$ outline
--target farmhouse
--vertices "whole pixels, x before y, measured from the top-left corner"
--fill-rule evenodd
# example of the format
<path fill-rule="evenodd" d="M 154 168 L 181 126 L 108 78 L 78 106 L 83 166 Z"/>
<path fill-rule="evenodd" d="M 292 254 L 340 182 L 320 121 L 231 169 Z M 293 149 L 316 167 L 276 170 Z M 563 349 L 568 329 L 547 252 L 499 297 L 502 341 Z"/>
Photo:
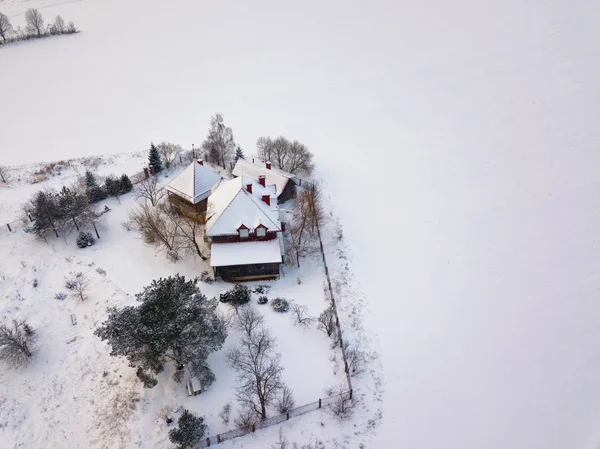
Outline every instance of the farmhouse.
<path fill-rule="evenodd" d="M 276 187 L 272 185 L 267 185 L 265 177 L 260 175 L 258 180 L 244 176 L 222 182 L 208 200 L 205 240 L 211 244 L 211 264 L 215 276 L 230 281 L 236 281 L 279 278 L 280 266 L 283 260 L 283 242 L 277 202 Z"/>
<path fill-rule="evenodd" d="M 206 221 L 206 215 L 208 199 L 210 195 L 219 185 L 222 177 L 217 173 L 205 167 L 202 160 L 198 160 L 193 162 L 180 174 L 171 181 L 166 187 L 168 193 L 169 201 L 177 206 L 187 215 L 203 223 Z"/>
<path fill-rule="evenodd" d="M 252 162 L 240 158 L 233 169 L 232 174 L 237 177 L 243 176 L 258 180 L 261 176 L 265 177 L 266 185 L 275 186 L 275 192 L 278 204 L 283 203 L 296 196 L 296 186 L 301 181 L 292 174 L 291 174 L 273 167 L 271 163 L 259 161 L 255 163 L 253 158 Z"/>

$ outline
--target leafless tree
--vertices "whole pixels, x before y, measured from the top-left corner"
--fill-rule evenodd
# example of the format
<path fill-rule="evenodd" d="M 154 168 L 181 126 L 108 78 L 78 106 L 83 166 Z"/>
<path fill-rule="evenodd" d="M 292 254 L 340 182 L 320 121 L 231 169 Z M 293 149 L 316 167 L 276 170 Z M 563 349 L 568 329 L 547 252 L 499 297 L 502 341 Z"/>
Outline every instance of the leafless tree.
<path fill-rule="evenodd" d="M 282 368 L 280 361 L 281 356 L 275 352 L 275 340 L 267 329 L 260 327 L 253 331 L 250 336 L 245 335 L 238 346 L 228 351 L 227 356 L 228 362 L 238 373 L 238 386 L 236 390 L 236 398 L 243 408 L 254 412 L 261 419 L 265 419 L 267 415 L 267 408 L 275 403 L 277 397 L 283 386 L 281 379 Z"/>
<path fill-rule="evenodd" d="M 32 8 L 27 10 L 25 14 L 25 18 L 27 26 L 27 32 L 31 34 L 36 33 L 39 38 L 44 34 L 44 21 L 40 11 L 34 8 Z"/>
<path fill-rule="evenodd" d="M 0 13 L 0 37 L 2 37 L 4 43 L 5 41 L 6 43 L 8 36 L 12 33 L 13 29 L 12 25 L 9 20 L 8 16 L 2 13 Z"/>
<path fill-rule="evenodd" d="M 308 309 L 305 305 L 294 304 L 292 308 L 292 314 L 294 325 L 306 328 L 314 323 L 315 319 L 308 314 Z"/>
<path fill-rule="evenodd" d="M 66 26 L 63 18 L 59 15 L 57 15 L 55 19 L 54 23 L 51 28 L 51 31 L 55 34 L 64 34 L 66 30 Z"/>
<path fill-rule="evenodd" d="M 313 155 L 305 145 L 296 140 L 292 142 L 281 136 L 275 139 L 268 137 L 260 137 L 257 141 L 258 156 L 263 160 L 272 162 L 276 167 L 293 174 L 311 174 L 314 168 Z"/>
<path fill-rule="evenodd" d="M 295 261 L 298 267 L 300 267 L 300 259 L 316 252 L 318 248 L 318 240 L 314 223 L 311 217 L 311 212 L 312 208 L 310 195 L 304 190 L 296 199 L 292 212 L 292 219 L 289 226 L 289 231 L 287 234 L 287 239 L 286 250 L 288 254 L 288 261 Z"/>
<path fill-rule="evenodd" d="M 179 244 L 179 248 L 190 253 L 195 253 L 203 260 L 207 260 L 207 256 L 205 256 L 202 249 L 203 241 L 200 234 L 203 228 L 200 222 L 200 218 L 198 214 L 190 215 L 183 210 L 181 206 L 173 203 L 164 203 L 159 205 L 158 209 L 165 214 L 175 227 Z"/>
<path fill-rule="evenodd" d="M 368 359 L 366 354 L 361 350 L 351 345 L 346 341 L 344 341 L 344 348 L 348 365 L 348 369 L 351 376 L 355 376 L 364 372 L 368 365 Z"/>
<path fill-rule="evenodd" d="M 176 158 L 183 150 L 181 146 L 171 143 L 167 142 L 163 142 L 156 146 L 160 154 L 165 167 L 168 169 L 172 164 Z"/>
<path fill-rule="evenodd" d="M 75 284 L 72 289 L 72 294 L 74 298 L 82 302 L 88 299 L 89 291 L 91 287 L 91 282 L 87 276 L 82 274 L 75 279 Z"/>
<path fill-rule="evenodd" d="M 135 223 L 139 232 L 140 232 L 145 243 L 158 246 L 170 251 L 179 251 L 180 245 L 176 225 L 171 221 L 165 213 L 158 208 L 154 208 L 147 202 L 145 202 L 131 211 L 130 216 L 131 221 Z"/>
<path fill-rule="evenodd" d="M 158 184 L 158 178 L 153 176 L 143 180 L 136 185 L 135 192 L 136 198 L 148 200 L 153 205 L 151 206 L 156 206 L 159 202 L 165 195 L 165 191 Z"/>
<path fill-rule="evenodd" d="M 235 143 L 233 137 L 232 128 L 225 126 L 222 114 L 218 113 L 211 118 L 211 123 L 208 134 L 202 145 L 205 152 L 206 159 L 213 163 L 221 165 L 225 170 L 226 166 L 226 161 L 233 156 L 235 149 Z"/>
<path fill-rule="evenodd" d="M 276 403 L 276 407 L 279 413 L 282 414 L 287 413 L 292 410 L 295 406 L 295 400 L 293 396 L 293 392 L 288 386 L 284 385 L 282 388 L 279 396 Z"/>
<path fill-rule="evenodd" d="M 247 337 L 250 337 L 256 329 L 262 326 L 264 319 L 262 315 L 253 308 L 248 306 L 245 306 L 241 308 L 236 316 L 235 323 L 235 327 L 239 330 L 243 332 Z"/>
<path fill-rule="evenodd" d="M 308 216 L 310 227 L 312 232 L 316 233 L 319 227 L 323 221 L 325 216 L 322 203 L 323 194 L 322 191 L 322 185 L 320 181 L 316 180 L 308 184 L 303 191 L 300 196 L 305 198 L 303 200 L 307 203 L 304 211 Z"/>
<path fill-rule="evenodd" d="M 231 403 L 226 403 L 223 407 L 219 415 L 223 424 L 224 425 L 228 425 L 230 420 L 231 408 Z"/>
<path fill-rule="evenodd" d="M 322 330 L 330 337 L 333 335 L 336 330 L 336 324 L 334 312 L 331 306 L 322 312 L 318 318 L 318 328 Z"/>
<path fill-rule="evenodd" d="M 1 179 L 3 183 L 7 183 L 8 181 L 8 168 L 0 165 L 0 181 Z M 0 20 L 1 22 L 1 18 L 0 16 Z"/>
<path fill-rule="evenodd" d="M 259 419 L 257 413 L 251 408 L 246 406 L 242 408 L 238 415 L 234 420 L 234 423 L 237 428 L 242 428 L 249 427 L 256 423 Z"/>
<path fill-rule="evenodd" d="M 329 406 L 334 416 L 340 420 L 344 420 L 348 418 L 351 414 L 353 406 L 353 402 L 350 397 L 350 393 L 344 390 L 340 387 L 338 392 L 335 394 L 339 397 Z"/>
<path fill-rule="evenodd" d="M 289 449 L 289 442 L 287 438 L 285 437 L 281 428 L 279 428 L 278 437 L 277 441 L 272 445 L 270 449 Z M 294 448 L 298 447 L 294 443 Z"/>
<path fill-rule="evenodd" d="M 16 368 L 25 365 L 31 358 L 34 354 L 32 347 L 36 337 L 34 330 L 29 325 L 26 321 L 21 321 L 13 320 L 12 325 L 4 324 L 0 325 L 0 360 L 4 362 L 8 365 Z"/>

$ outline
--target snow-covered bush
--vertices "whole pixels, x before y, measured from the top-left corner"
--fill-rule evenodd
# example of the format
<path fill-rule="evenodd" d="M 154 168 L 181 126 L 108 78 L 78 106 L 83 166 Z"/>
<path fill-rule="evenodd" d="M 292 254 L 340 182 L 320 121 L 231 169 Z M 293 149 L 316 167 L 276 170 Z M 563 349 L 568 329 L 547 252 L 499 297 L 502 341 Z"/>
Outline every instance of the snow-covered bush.
<path fill-rule="evenodd" d="M 261 284 L 254 287 L 253 292 L 259 294 L 264 294 L 268 293 L 272 286 L 264 284 Z"/>
<path fill-rule="evenodd" d="M 267 304 L 268 300 L 268 297 L 265 295 L 260 295 L 257 301 L 258 304 L 262 305 Z"/>
<path fill-rule="evenodd" d="M 238 308 L 246 304 L 250 301 L 251 297 L 251 292 L 250 288 L 244 285 L 240 284 L 235 284 L 233 288 L 229 291 L 221 295 L 221 301 L 229 303 L 237 312 Z M 222 298 L 225 294 L 225 300 Z"/>
<path fill-rule="evenodd" d="M 200 441 L 204 435 L 206 430 L 206 426 L 202 417 L 197 416 L 185 409 L 179 419 L 177 428 L 173 429 L 169 432 L 169 438 L 172 443 L 176 444 L 178 448 L 183 449 L 196 446 Z"/>
<path fill-rule="evenodd" d="M 60 292 L 56 294 L 55 294 L 54 298 L 58 300 L 62 300 L 66 299 L 67 295 L 65 293 L 61 292 Z"/>
<path fill-rule="evenodd" d="M 273 310 L 279 313 L 284 313 L 290 310 L 290 303 L 287 299 L 283 298 L 276 298 L 271 301 L 271 306 Z"/>
<path fill-rule="evenodd" d="M 77 238 L 76 242 L 78 247 L 81 248 L 85 248 L 91 246 L 95 244 L 95 240 L 91 233 L 87 232 L 80 232 Z"/>
<path fill-rule="evenodd" d="M 26 365 L 30 359 L 34 354 L 32 346 L 36 338 L 33 328 L 25 321 L 21 321 L 13 320 L 12 325 L 4 324 L 0 325 L 0 360 L 10 366 L 16 368 Z"/>
<path fill-rule="evenodd" d="M 230 420 L 231 408 L 231 403 L 226 403 L 223 407 L 219 415 L 223 424 L 224 425 L 228 425 Z"/>
<path fill-rule="evenodd" d="M 214 282 L 214 280 L 211 276 L 210 278 L 210 274 L 208 270 L 204 270 L 201 274 L 200 276 L 200 280 L 205 283 L 210 284 Z"/>

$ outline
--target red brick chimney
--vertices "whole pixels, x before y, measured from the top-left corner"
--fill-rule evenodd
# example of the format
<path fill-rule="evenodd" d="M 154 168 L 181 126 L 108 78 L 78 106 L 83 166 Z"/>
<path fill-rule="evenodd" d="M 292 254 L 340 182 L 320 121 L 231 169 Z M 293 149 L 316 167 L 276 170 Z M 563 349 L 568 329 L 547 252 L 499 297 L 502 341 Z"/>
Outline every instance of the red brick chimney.
<path fill-rule="evenodd" d="M 252 193 L 252 183 L 247 183 L 246 186 L 247 191 L 250 193 Z"/>
<path fill-rule="evenodd" d="M 262 201 L 266 203 L 266 204 L 270 206 L 270 195 L 262 195 Z"/>
<path fill-rule="evenodd" d="M 271 170 L 271 162 L 266 162 L 266 168 L 270 170 Z"/>
<path fill-rule="evenodd" d="M 258 181 L 260 182 L 258 183 L 264 187 L 266 187 L 266 176 L 264 175 L 259 175 Z"/>
<path fill-rule="evenodd" d="M 204 165 L 203 160 L 199 159 L 198 158 L 197 163 L 203 166 Z"/>

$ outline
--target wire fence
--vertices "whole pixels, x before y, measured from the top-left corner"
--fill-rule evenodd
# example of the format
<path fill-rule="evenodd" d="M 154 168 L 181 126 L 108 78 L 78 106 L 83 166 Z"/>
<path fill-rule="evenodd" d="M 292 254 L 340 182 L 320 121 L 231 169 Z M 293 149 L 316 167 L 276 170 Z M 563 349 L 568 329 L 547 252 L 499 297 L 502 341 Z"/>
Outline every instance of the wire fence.
<path fill-rule="evenodd" d="M 267 418 L 251 425 L 239 428 L 226 432 L 208 437 L 197 446 L 199 448 L 205 448 L 236 438 L 279 424 L 290 419 L 304 414 L 313 411 L 338 404 L 344 401 L 352 401 L 352 391 L 344 391 L 311 403 L 301 406 L 295 408 L 286 413 Z"/>

